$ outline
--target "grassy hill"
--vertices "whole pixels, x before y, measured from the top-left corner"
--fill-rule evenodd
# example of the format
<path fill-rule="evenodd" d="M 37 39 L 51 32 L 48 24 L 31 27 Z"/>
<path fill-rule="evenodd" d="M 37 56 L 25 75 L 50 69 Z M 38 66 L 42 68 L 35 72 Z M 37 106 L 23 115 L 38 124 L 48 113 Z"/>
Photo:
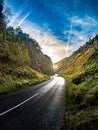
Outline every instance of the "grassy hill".
<path fill-rule="evenodd" d="M 62 76 L 67 80 L 66 100 L 65 119 L 64 118 L 65 123 L 65 128 L 68 130 L 73 130 L 71 129 L 78 130 L 86 130 L 87 128 L 90 130 L 97 130 L 98 128 L 98 50 L 98 44 L 93 43 L 95 42 L 94 41 L 93 39 L 91 44 L 90 42 L 89 45 L 87 45 L 88 43 L 79 48 L 73 55 L 67 58 L 67 61 L 65 57 L 65 61 L 64 63 L 64 59 L 56 64 L 59 68 L 61 71 L 58 73 Z M 98 39 L 96 37 L 96 42 L 98 43 Z M 63 62 L 63 66 L 62 64 Z"/>
<path fill-rule="evenodd" d="M 52 63 L 50 58 L 42 53 L 41 49 L 37 41 L 31 38 L 28 34 L 24 33 L 20 27 L 15 28 L 15 29 L 12 27 L 7 27 L 7 24 L 5 19 L 7 18 L 3 12 L 3 8 L 4 4 L 3 5 L 3 0 L 1 0 L 0 3 L 0 96 L 3 95 L 11 93 L 17 90 L 20 90 L 33 85 L 39 83 L 48 79 L 50 77 L 46 74 L 51 75 L 53 72 L 53 63 Z"/>
<path fill-rule="evenodd" d="M 42 82 L 43 81 L 47 80 L 48 78 L 48 76 L 44 74 L 40 73 L 39 72 L 34 70 L 27 66 L 21 66 L 5 64 L 0 63 L 0 96 L 3 95 L 8 94 L 17 90 L 20 90 L 31 86 Z"/>
<path fill-rule="evenodd" d="M 28 49 L 27 49 L 25 44 L 20 44 L 16 42 L 8 41 L 6 42 L 2 37 L 0 40 L 0 95 L 4 95 L 12 92 L 18 90 L 23 89 L 30 86 L 41 82 L 48 79 L 48 76 L 31 68 L 30 65 L 30 59 Z"/>
<path fill-rule="evenodd" d="M 53 67 L 54 65 L 54 72 L 58 72 L 63 69 L 65 68 L 65 64 L 67 63 L 67 59 L 69 58 L 66 58 L 62 59 L 63 60 L 56 62 L 58 63 L 54 63 Z"/>

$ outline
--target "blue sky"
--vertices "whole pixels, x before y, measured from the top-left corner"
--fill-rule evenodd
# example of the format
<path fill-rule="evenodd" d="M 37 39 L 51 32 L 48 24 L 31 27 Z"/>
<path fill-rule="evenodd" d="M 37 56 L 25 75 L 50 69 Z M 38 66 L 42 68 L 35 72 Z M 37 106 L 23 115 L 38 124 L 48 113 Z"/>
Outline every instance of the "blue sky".
<path fill-rule="evenodd" d="M 70 55 L 77 49 L 87 41 L 89 35 L 94 36 L 98 33 L 98 11 L 97 7 L 98 3 L 98 0 L 47 0 L 16 0 L 18 1 L 10 0 L 5 0 L 5 5 L 9 7 L 11 9 L 12 15 L 8 24 L 10 27 L 10 25 L 14 27 L 21 26 L 21 27 L 25 33 L 26 32 L 30 34 L 30 36 L 38 41 L 41 47 L 43 52 L 51 57 L 53 62 L 56 62 L 65 57 Z"/>

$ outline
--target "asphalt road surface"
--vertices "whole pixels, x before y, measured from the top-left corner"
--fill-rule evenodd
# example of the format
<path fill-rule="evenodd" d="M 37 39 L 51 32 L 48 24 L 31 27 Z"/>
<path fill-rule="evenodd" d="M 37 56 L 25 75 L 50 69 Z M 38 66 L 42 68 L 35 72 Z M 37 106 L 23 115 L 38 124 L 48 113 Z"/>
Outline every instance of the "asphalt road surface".
<path fill-rule="evenodd" d="M 4 97 L 0 97 L 0 130 L 60 130 L 60 128 L 62 121 L 64 112 L 65 94 L 65 81 L 63 78 L 56 75 L 54 76 L 52 76 L 51 79 L 45 82 L 38 85 L 36 85 L 20 92 L 17 92 Z"/>

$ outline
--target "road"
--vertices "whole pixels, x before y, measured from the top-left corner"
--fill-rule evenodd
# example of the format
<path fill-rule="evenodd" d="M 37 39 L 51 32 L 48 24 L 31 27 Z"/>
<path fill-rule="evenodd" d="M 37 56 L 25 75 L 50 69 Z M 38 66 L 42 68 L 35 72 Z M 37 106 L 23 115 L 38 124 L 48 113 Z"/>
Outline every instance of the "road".
<path fill-rule="evenodd" d="M 50 78 L 51 79 L 38 85 L 36 85 L 25 90 L 20 91 L 1 98 L 0 99 L 0 130 L 59 130 L 61 125 L 64 112 L 65 94 L 65 80 L 61 77 L 55 75 Z"/>

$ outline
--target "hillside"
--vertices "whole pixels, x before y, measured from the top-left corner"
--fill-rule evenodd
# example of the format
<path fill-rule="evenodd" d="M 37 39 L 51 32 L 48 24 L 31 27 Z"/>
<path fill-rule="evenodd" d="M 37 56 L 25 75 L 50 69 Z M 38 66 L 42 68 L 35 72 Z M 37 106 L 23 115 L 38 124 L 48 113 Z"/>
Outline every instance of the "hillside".
<path fill-rule="evenodd" d="M 87 128 L 90 130 L 97 130 L 98 128 L 98 34 L 96 37 L 91 40 L 81 47 L 69 57 L 68 56 L 67 61 L 65 57 L 65 61 L 64 63 L 64 59 L 57 63 L 56 65 L 59 66 L 59 70 L 62 70 L 58 73 L 62 76 L 67 80 L 66 106 L 65 115 L 65 127 L 69 130 L 73 129 L 78 130 L 86 130 Z"/>
<path fill-rule="evenodd" d="M 9 36 L 10 35 L 1 33 L 0 36 L 0 78 L 0 95 L 8 94 L 9 93 L 17 90 L 22 89 L 29 86 L 36 84 L 48 79 L 48 76 L 46 75 L 45 74 L 50 74 L 53 73 L 52 64 L 50 58 L 46 57 L 42 52 L 35 48 L 32 44 L 24 43 L 20 43 L 17 41 L 15 42 L 9 39 Z M 49 64 L 51 68 L 50 69 L 46 69 L 46 66 L 49 66 Z M 31 52 L 30 53 L 29 48 L 31 48 Z M 5 41 L 5 37 L 6 35 L 6 39 Z"/>
<path fill-rule="evenodd" d="M 48 79 L 49 77 L 49 75 L 53 74 L 53 64 L 50 58 L 42 53 L 41 49 L 37 41 L 31 38 L 28 34 L 24 33 L 20 27 L 15 28 L 15 29 L 12 27 L 7 27 L 7 25 L 5 21 L 5 14 L 2 13 L 3 7 L 3 1 L 4 0 L 0 1 L 0 95 L 4 95 L 12 92 L 18 90 L 23 89 L 30 86 L 41 82 Z"/>
<path fill-rule="evenodd" d="M 58 72 L 63 69 L 64 69 L 67 62 L 68 58 L 66 58 L 62 59 L 62 60 L 55 63 L 54 64 L 53 68 L 54 66 L 54 72 Z"/>
<path fill-rule="evenodd" d="M 6 38 L 2 40 L 6 42 L 6 43 L 11 42 L 12 45 L 13 43 L 15 47 L 14 47 L 10 49 L 11 52 L 11 49 L 14 50 L 14 48 L 18 48 L 17 47 L 17 45 L 16 45 L 18 42 L 19 51 L 23 51 L 19 53 L 22 53 L 20 54 L 21 60 L 24 59 L 25 61 L 24 56 L 27 60 L 27 61 L 31 68 L 32 68 L 38 71 L 46 74 L 51 74 L 49 75 L 53 74 L 53 64 L 50 58 L 50 57 L 47 56 L 43 54 L 40 47 L 38 43 L 35 39 L 30 38 L 30 36 L 28 34 L 24 33 L 20 27 L 15 28 L 15 29 L 12 27 L 8 27 L 6 31 L 6 37 L 4 36 L 2 36 Z M 8 46 L 10 46 L 9 43 Z"/>
<path fill-rule="evenodd" d="M 47 56 L 42 53 L 41 50 L 37 49 L 34 45 L 27 43 L 23 43 L 16 40 L 17 41 L 13 41 L 13 37 L 6 32 L 6 34 L 2 33 L 0 35 L 0 78 L 0 95 L 3 94 L 9 93 L 19 89 L 27 87 L 41 82 L 47 79 L 49 77 L 44 74 L 48 74 L 48 75 L 53 73 L 52 64 L 51 59 Z M 6 36 L 6 40 L 5 38 Z"/>

